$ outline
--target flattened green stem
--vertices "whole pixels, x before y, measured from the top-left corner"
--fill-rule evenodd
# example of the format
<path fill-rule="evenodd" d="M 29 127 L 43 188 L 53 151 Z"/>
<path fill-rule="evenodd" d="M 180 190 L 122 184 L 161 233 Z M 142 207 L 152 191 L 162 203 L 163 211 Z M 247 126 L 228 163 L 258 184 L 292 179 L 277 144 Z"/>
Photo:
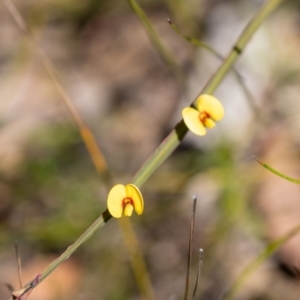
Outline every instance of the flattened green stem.
<path fill-rule="evenodd" d="M 300 232 L 300 224 L 299 224 L 282 237 L 268 244 L 264 250 L 250 263 L 246 267 L 242 272 L 237 278 L 237 279 L 230 288 L 229 290 L 223 298 L 223 300 L 229 300 L 234 299 L 238 291 L 239 291 L 246 281 L 260 265 L 264 262 L 273 254 L 283 245 L 292 237 Z"/>
<path fill-rule="evenodd" d="M 104 226 L 107 221 L 111 218 L 111 216 L 107 210 L 83 233 L 75 243 L 68 247 L 66 251 L 60 256 L 56 259 L 50 264 L 48 266 L 40 275 L 39 281 L 38 282 L 34 287 L 41 283 L 44 279 L 50 275 L 60 264 L 66 260 L 76 251 L 79 246 L 85 242 L 100 228 Z M 32 280 L 23 287 L 25 289 L 31 286 L 33 281 L 35 280 L 35 278 Z M 13 298 L 8 299 L 13 300 Z"/>
<path fill-rule="evenodd" d="M 41 281 L 51 274 L 54 269 L 62 262 L 69 258 L 71 254 L 75 252 L 79 246 L 85 242 L 95 233 L 97 229 L 103 227 L 107 221 L 111 218 L 111 216 L 108 211 L 107 209 L 79 238 L 79 239 L 75 241 L 75 243 L 68 247 L 66 251 L 59 257 L 55 260 L 45 269 L 41 275 Z"/>
<path fill-rule="evenodd" d="M 232 48 L 232 50 L 217 71 L 208 82 L 204 88 L 199 94 L 191 105 L 193 106 L 197 98 L 202 94 L 212 94 L 229 71 L 243 50 L 247 43 L 266 17 L 284 0 L 269 0 L 266 4 L 250 22 L 242 33 L 240 37 Z M 183 121 L 181 120 L 150 157 L 146 162 L 139 170 L 133 178 L 132 183 L 139 187 L 151 176 L 154 172 L 169 156 L 179 145 L 188 130 Z"/>
<path fill-rule="evenodd" d="M 295 179 L 284 174 L 274 169 L 268 165 L 260 161 L 255 157 L 254 157 L 257 161 L 260 164 L 265 168 L 275 174 L 291 182 L 298 184 L 300 184 L 300 180 Z"/>
<path fill-rule="evenodd" d="M 199 94 L 212 94 L 230 69 L 249 40 L 260 25 L 264 20 L 283 0 L 269 0 L 266 4 L 250 22 L 226 59 L 216 73 L 212 77 L 204 88 Z M 183 121 L 181 120 L 150 157 L 136 174 L 131 183 L 139 187 L 151 176 L 154 172 L 170 155 L 177 147 L 180 143 L 188 130 Z M 73 245 L 69 246 L 67 250 L 58 258 L 51 263 L 41 274 L 41 280 L 37 285 L 53 272 L 59 264 L 68 259 L 70 255 L 76 251 L 78 247 L 90 238 L 94 234 L 96 230 L 105 225 L 105 224 L 111 217 L 108 211 L 106 210 Z M 31 282 L 25 286 L 30 285 Z M 9 300 L 13 300 L 11 297 Z"/>
<path fill-rule="evenodd" d="M 221 54 L 212 47 L 206 43 L 198 39 L 194 38 L 182 33 L 176 25 L 169 19 L 168 20 L 168 21 L 171 26 L 176 33 L 184 39 L 190 43 L 196 46 L 204 49 L 211 53 L 216 57 L 222 61 L 226 60 L 225 59 Z M 251 109 L 252 109 L 256 116 L 260 116 L 259 111 L 260 113 L 259 109 L 256 104 L 253 96 L 248 88 L 245 83 L 243 78 L 236 68 L 232 68 L 232 70 L 245 95 L 249 105 Z"/>
<path fill-rule="evenodd" d="M 228 72 L 231 68 L 233 64 L 244 49 L 246 45 L 261 24 L 273 10 L 277 8 L 277 6 L 284 0 L 269 0 L 262 8 L 258 13 L 250 22 L 247 26 L 242 33 L 240 37 L 232 48 L 230 53 L 222 65 L 200 93 L 196 98 L 203 93 L 212 94 Z"/>
<path fill-rule="evenodd" d="M 146 181 L 153 173 L 171 154 L 178 146 L 184 137 L 188 130 L 186 126 L 182 120 L 181 120 L 170 133 L 165 139 L 158 147 L 155 151 L 138 171 L 132 180 L 131 183 L 139 187 L 143 185 Z"/>

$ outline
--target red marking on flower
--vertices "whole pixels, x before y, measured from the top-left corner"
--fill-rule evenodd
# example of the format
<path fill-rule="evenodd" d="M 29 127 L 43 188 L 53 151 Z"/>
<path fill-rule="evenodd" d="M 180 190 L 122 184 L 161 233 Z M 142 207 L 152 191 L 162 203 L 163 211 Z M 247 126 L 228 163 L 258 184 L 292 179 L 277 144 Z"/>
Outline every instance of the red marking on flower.
<path fill-rule="evenodd" d="M 128 204 L 132 204 L 130 205 L 134 206 L 134 203 L 132 198 L 128 197 L 127 197 L 123 199 L 122 202 L 122 206 L 123 208 Z"/>
<path fill-rule="evenodd" d="M 201 123 L 205 124 L 205 120 L 208 118 L 211 118 L 209 114 L 206 112 L 203 112 L 199 113 L 199 118 Z"/>

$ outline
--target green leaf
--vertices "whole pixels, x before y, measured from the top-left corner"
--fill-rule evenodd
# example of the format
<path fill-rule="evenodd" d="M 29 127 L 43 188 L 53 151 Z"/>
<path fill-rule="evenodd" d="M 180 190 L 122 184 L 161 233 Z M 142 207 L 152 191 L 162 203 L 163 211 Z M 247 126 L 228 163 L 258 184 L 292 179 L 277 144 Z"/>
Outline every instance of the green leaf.
<path fill-rule="evenodd" d="M 300 180 L 295 179 L 284 174 L 274 169 L 268 165 L 260 161 L 255 157 L 254 157 L 257 161 L 259 163 L 265 168 L 272 172 L 273 173 L 291 182 L 298 184 L 300 184 Z"/>

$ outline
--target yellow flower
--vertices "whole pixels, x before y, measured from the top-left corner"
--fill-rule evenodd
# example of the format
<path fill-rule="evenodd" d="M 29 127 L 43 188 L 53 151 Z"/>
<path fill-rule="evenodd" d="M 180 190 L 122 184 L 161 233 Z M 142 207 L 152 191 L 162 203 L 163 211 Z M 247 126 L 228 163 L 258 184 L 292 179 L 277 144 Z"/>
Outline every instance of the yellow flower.
<path fill-rule="evenodd" d="M 144 207 L 144 203 L 142 195 L 138 188 L 134 185 L 128 184 L 125 186 L 121 184 L 116 184 L 110 191 L 107 199 L 107 203 L 108 209 L 111 215 L 116 218 L 120 218 L 123 214 L 126 216 L 131 216 L 134 209 L 138 215 L 142 215 Z"/>
<path fill-rule="evenodd" d="M 219 121 L 223 118 L 224 114 L 224 109 L 222 103 L 218 99 L 211 95 L 204 94 L 199 96 L 197 100 L 195 105 L 197 109 L 190 107 L 184 108 L 182 111 L 183 120 L 190 131 L 197 135 L 202 136 L 206 134 L 206 128 L 211 128 L 215 127 L 215 121 Z"/>

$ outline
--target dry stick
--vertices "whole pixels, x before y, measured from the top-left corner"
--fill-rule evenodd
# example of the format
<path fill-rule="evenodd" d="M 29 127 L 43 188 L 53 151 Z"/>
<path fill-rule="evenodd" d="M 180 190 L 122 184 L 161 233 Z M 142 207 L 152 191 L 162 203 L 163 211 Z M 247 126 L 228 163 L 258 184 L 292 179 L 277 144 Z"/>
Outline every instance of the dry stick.
<path fill-rule="evenodd" d="M 38 48 L 38 52 L 41 58 L 43 64 L 53 82 L 63 99 L 68 109 L 76 123 L 78 127 L 80 134 L 85 145 L 91 158 L 97 172 L 101 174 L 105 175 L 106 183 L 110 182 L 107 166 L 104 158 L 98 146 L 95 138 L 88 126 L 87 126 L 79 113 L 65 90 L 57 78 L 59 77 L 54 66 L 51 61 L 42 49 Z"/>
<path fill-rule="evenodd" d="M 189 246 L 188 255 L 187 274 L 186 279 L 186 283 L 184 299 L 187 300 L 189 299 L 189 292 L 190 274 L 191 267 L 192 253 L 193 240 L 194 232 L 195 215 L 197 200 L 197 195 L 194 195 L 193 198 L 193 205 L 192 216 L 190 226 Z"/>
<path fill-rule="evenodd" d="M 139 244 L 134 232 L 129 218 L 120 218 L 118 223 L 122 232 L 124 241 L 129 254 L 131 265 L 133 269 L 137 284 L 139 288 L 141 293 L 142 299 L 156 299 L 152 286 L 150 278 L 148 274 L 146 265 L 144 260 L 143 255 L 139 248 Z"/>
<path fill-rule="evenodd" d="M 205 93 L 212 94 L 234 63 L 254 33 L 268 15 L 276 9 L 283 0 L 269 0 L 258 13 L 250 22 L 244 30 L 230 53 L 226 59 L 199 94 L 199 95 Z M 181 120 L 159 146 L 135 175 L 131 182 L 137 186 L 140 187 L 152 174 L 170 155 L 179 145 L 187 132 L 187 128 L 182 120 Z M 40 282 L 53 272 L 59 264 L 68 258 L 71 254 L 75 252 L 78 247 L 92 236 L 99 228 L 104 226 L 105 224 L 111 217 L 107 209 L 72 246 L 71 246 L 58 258 L 54 261 L 42 272 Z"/>
<path fill-rule="evenodd" d="M 66 91 L 63 87 L 59 80 L 59 75 L 51 61 L 41 47 L 40 48 L 36 42 L 34 37 L 22 16 L 14 5 L 10 0 L 2 0 L 4 4 L 11 14 L 17 24 L 24 33 L 28 38 L 31 43 L 37 48 L 37 52 L 47 72 L 54 84 L 77 125 L 81 136 L 83 141 L 86 146 L 92 160 L 97 171 L 103 175 L 104 175 L 104 179 L 109 180 L 109 176 L 107 170 L 107 166 L 104 158 L 102 153 L 97 145 L 95 138 L 81 116 L 78 112 Z"/>

